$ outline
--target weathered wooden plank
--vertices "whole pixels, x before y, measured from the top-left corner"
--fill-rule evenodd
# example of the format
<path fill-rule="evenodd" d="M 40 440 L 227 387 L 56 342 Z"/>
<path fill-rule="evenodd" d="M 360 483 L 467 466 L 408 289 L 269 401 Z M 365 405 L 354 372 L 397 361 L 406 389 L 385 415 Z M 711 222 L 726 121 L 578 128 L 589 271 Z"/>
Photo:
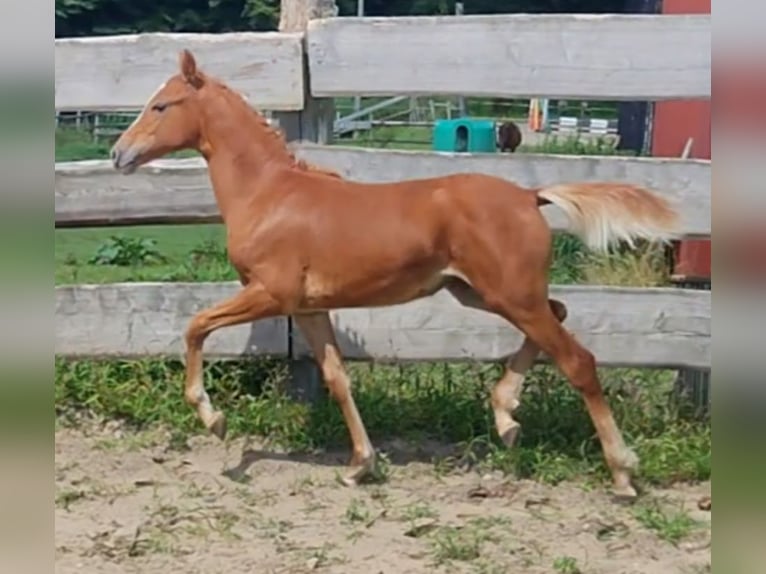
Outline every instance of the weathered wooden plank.
<path fill-rule="evenodd" d="M 147 356 L 167 356 L 178 357 L 184 351 L 184 335 L 189 321 L 196 312 L 220 301 L 235 293 L 240 288 L 236 282 L 220 283 L 127 283 L 117 284 L 61 286 L 55 288 L 55 354 L 72 357 L 112 357 L 135 358 Z M 233 358 L 245 355 L 286 355 L 288 351 L 288 320 L 281 317 L 219 330 L 211 335 L 205 345 L 206 357 Z"/>
<path fill-rule="evenodd" d="M 651 289 L 590 286 L 551 286 L 551 296 L 566 303 L 569 313 L 565 325 L 579 341 L 593 352 L 599 365 L 667 368 L 680 367 L 709 368 L 711 363 L 711 294 L 707 291 L 672 289 Z M 385 308 L 339 310 L 331 313 L 341 350 L 346 358 L 362 360 L 397 361 L 457 360 L 495 361 L 517 350 L 524 338 L 519 331 L 495 315 L 461 306 L 445 291 L 429 298 Z M 309 352 L 302 334 L 295 332 L 293 350 L 295 357 L 307 356 Z"/>
<path fill-rule="evenodd" d="M 550 295 L 565 302 L 570 312 L 565 326 L 595 354 L 600 365 L 706 368 L 710 366 L 711 295 L 704 290 L 618 288 L 593 286 L 552 286 Z M 183 334 L 194 313 L 231 295 L 240 287 L 235 283 L 132 283 L 56 287 L 56 354 L 67 356 L 110 357 L 176 356 L 183 351 Z M 499 318 L 487 313 L 462 307 L 445 291 L 432 297 L 397 306 L 366 309 L 345 309 L 331 312 L 343 354 L 349 359 L 414 361 L 435 360 L 496 360 L 514 351 L 521 342 L 521 333 Z M 226 358 L 257 354 L 288 354 L 288 320 L 279 318 L 218 330 L 206 342 L 206 356 Z M 293 354 L 296 359 L 310 354 L 301 333 L 295 332 Z"/>
<path fill-rule="evenodd" d="M 307 34 L 312 94 L 317 97 L 334 97 L 348 95 L 467 95 L 491 97 L 548 97 L 623 100 L 653 100 L 710 97 L 711 44 L 711 20 L 709 15 L 631 15 L 518 14 L 505 15 L 375 18 L 344 18 L 317 20 L 310 22 Z"/>
<path fill-rule="evenodd" d="M 108 160 L 92 160 L 55 163 L 55 223 L 57 227 L 76 227 L 165 223 L 199 223 L 220 221 L 220 214 L 211 187 L 205 162 L 200 158 L 155 160 L 128 176 L 118 173 Z"/>
<path fill-rule="evenodd" d="M 59 39 L 55 39 L 55 105 L 58 110 L 74 109 L 97 110 L 122 109 L 140 109 L 157 88 L 178 69 L 178 52 L 184 48 L 192 49 L 202 69 L 226 81 L 233 88 L 243 93 L 253 105 L 263 109 L 280 110 L 299 110 L 303 108 L 303 62 L 302 34 L 237 32 L 220 34 L 162 33 Z"/>
<path fill-rule="evenodd" d="M 538 155 L 526 154 L 464 154 L 360 149 L 302 143 L 295 146 L 298 156 L 316 164 L 337 170 L 350 179 L 368 182 L 381 182 L 465 172 L 481 172 L 513 180 L 524 186 L 535 187 L 570 181 L 624 181 L 645 185 L 658 191 L 677 205 L 682 213 L 682 230 L 688 236 L 708 236 L 711 228 L 711 206 L 710 197 L 711 163 L 706 160 Z M 174 222 L 179 223 L 220 221 L 204 162 L 200 157 L 180 160 L 157 160 L 130 176 L 119 175 L 105 160 L 57 163 L 55 167 L 55 220 L 58 227 Z M 556 231 L 566 230 L 569 226 L 563 214 L 553 205 L 542 208 L 546 217 Z"/>

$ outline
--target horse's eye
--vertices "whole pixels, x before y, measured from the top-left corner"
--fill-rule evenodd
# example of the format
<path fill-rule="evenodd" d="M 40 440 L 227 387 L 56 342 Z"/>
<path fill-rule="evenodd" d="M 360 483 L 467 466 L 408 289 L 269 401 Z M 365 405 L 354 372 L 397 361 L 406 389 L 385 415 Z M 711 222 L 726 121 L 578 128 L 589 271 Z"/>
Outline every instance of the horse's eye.
<path fill-rule="evenodd" d="M 152 106 L 152 110 L 159 112 L 163 112 L 167 107 L 167 104 L 163 103 L 157 103 Z"/>

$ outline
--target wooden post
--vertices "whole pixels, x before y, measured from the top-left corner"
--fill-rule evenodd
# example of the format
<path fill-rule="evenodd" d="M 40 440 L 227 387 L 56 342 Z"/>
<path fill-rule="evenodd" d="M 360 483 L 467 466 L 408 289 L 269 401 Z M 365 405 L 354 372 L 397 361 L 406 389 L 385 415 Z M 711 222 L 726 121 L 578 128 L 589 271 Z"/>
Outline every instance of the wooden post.
<path fill-rule="evenodd" d="M 333 99 L 315 99 L 311 97 L 306 43 L 304 38 L 304 83 L 305 89 L 303 110 L 296 112 L 282 112 L 274 113 L 273 117 L 278 120 L 280 129 L 284 132 L 287 141 L 302 140 L 325 144 L 331 142 L 334 117 L 334 110 Z M 338 11 L 335 0 L 281 0 L 281 6 L 279 28 L 279 32 L 304 32 L 310 19 L 333 17 L 337 16 Z"/>
<path fill-rule="evenodd" d="M 272 117 L 277 120 L 287 142 L 299 140 L 328 144 L 332 140 L 334 117 L 334 103 L 332 99 L 315 99 L 311 96 L 306 42 L 304 37 L 303 46 L 304 88 L 304 109 L 297 112 L 275 112 Z M 305 32 L 310 19 L 337 17 L 338 10 L 335 0 L 281 0 L 279 32 Z M 291 360 L 289 394 L 299 400 L 314 401 L 324 394 L 325 390 L 320 370 L 313 359 L 305 359 Z M 298 332 L 291 317 L 287 325 L 290 338 L 289 350 L 292 357 L 293 339 Z"/>

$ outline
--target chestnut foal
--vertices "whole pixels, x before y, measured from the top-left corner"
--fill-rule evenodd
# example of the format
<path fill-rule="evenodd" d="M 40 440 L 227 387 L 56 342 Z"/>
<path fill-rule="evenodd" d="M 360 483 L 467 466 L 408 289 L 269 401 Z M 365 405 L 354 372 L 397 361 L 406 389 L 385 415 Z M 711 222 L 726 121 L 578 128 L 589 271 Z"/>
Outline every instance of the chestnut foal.
<path fill-rule="evenodd" d="M 351 384 L 341 357 L 328 313 L 330 309 L 398 305 L 446 289 L 462 304 L 500 315 L 527 335 L 520 350 L 508 361 L 505 373 L 490 395 L 498 432 L 507 445 L 512 445 L 520 427 L 511 414 L 518 405 L 525 373 L 542 350 L 551 357 L 583 397 L 596 430 L 618 495 L 634 497 L 630 472 L 639 460 L 624 442 L 600 387 L 594 357 L 561 326 L 567 312 L 563 303 L 548 298 L 548 273 L 551 256 L 551 231 L 539 207 L 553 203 L 568 214 L 581 238 L 592 248 L 605 249 L 614 241 L 642 238 L 664 241 L 673 238 L 678 216 L 663 199 L 642 188 L 622 183 L 574 183 L 529 190 L 502 179 L 479 174 L 461 174 L 381 184 L 357 183 L 297 160 L 276 131 L 238 94 L 199 69 L 191 52 L 180 53 L 180 71 L 158 89 L 134 123 L 122 134 L 110 153 L 115 168 L 128 174 L 144 163 L 184 147 L 198 150 L 206 160 L 214 193 L 227 231 L 228 255 L 244 286 L 238 294 L 194 316 L 187 330 L 185 398 L 211 432 L 223 439 L 226 432 L 225 416 L 214 409 L 203 385 L 203 341 L 218 328 L 275 316 L 291 315 L 309 343 L 328 388 L 340 406 L 353 443 L 353 455 L 346 481 L 351 486 L 375 467 L 375 453 L 351 393 Z"/>

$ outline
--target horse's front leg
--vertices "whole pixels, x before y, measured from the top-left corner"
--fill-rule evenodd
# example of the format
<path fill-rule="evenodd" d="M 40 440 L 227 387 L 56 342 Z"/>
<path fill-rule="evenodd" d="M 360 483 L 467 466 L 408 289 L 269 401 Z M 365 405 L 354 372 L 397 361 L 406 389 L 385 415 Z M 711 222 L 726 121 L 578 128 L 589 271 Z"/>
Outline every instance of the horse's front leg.
<path fill-rule="evenodd" d="M 210 308 L 197 313 L 192 319 L 186 333 L 186 371 L 185 398 L 188 403 L 195 408 L 204 426 L 221 439 L 226 436 L 226 420 L 222 412 L 214 410 L 209 397 L 203 386 L 203 344 L 208 335 L 221 327 L 235 325 L 281 314 L 281 308 L 277 301 L 273 299 L 260 283 L 251 282 L 241 291 L 232 297 Z"/>
<path fill-rule="evenodd" d="M 330 392 L 339 405 L 350 433 L 353 446 L 353 456 L 350 464 L 351 470 L 344 479 L 344 483 L 350 486 L 357 484 L 364 476 L 372 472 L 375 466 L 375 453 L 352 395 L 350 379 L 344 367 L 328 312 L 312 312 L 293 316 L 307 341 L 321 370 L 325 382 Z"/>

